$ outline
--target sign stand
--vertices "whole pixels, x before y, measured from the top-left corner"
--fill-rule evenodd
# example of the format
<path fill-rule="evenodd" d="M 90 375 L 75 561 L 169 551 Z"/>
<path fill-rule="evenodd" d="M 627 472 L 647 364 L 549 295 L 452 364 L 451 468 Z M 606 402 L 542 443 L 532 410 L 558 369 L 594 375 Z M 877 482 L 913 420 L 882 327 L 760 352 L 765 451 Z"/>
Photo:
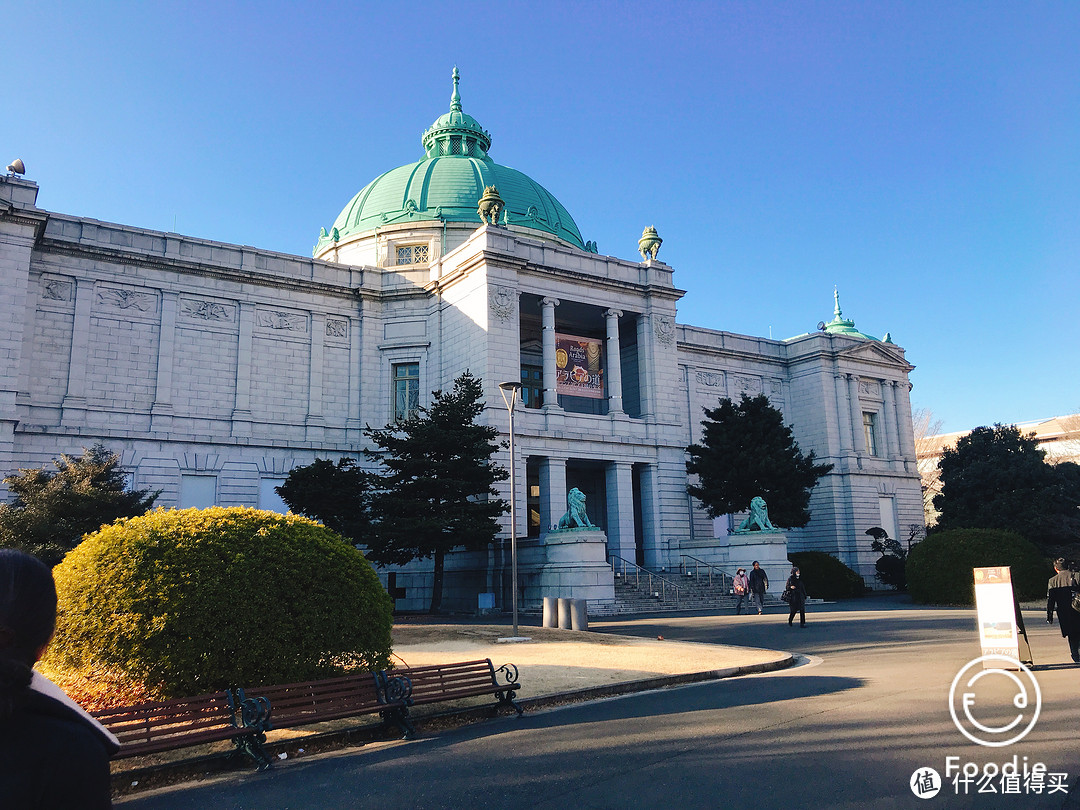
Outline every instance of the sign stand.
<path fill-rule="evenodd" d="M 1012 587 L 1010 566 L 973 568 L 979 634 L 983 656 L 1004 656 L 1020 662 L 1019 647 L 1019 636 L 1023 635 L 1030 659 L 1030 649 L 1017 602 Z M 1002 668 L 1000 664 L 984 662 L 984 668 Z"/>

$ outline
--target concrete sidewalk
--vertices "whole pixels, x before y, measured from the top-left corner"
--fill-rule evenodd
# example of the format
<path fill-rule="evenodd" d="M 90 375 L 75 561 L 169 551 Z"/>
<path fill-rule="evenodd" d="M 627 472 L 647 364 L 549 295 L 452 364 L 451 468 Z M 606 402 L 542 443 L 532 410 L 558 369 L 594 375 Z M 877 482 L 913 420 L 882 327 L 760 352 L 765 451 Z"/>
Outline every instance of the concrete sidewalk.
<path fill-rule="evenodd" d="M 434 624 L 425 616 L 400 621 L 393 629 L 394 665 L 415 666 L 490 658 L 496 667 L 509 663 L 518 667 L 520 687 L 517 700 L 526 711 L 669 686 L 786 668 L 795 662 L 788 652 L 733 646 L 636 638 L 595 632 L 519 627 L 519 634 L 531 640 L 504 644 L 497 639 L 511 635 L 510 625 L 460 623 Z M 115 798 L 133 792 L 212 777 L 222 778 L 224 772 L 247 773 L 252 767 L 244 758 L 228 759 L 229 744 L 225 743 L 112 763 Z M 370 716 L 268 734 L 267 751 L 283 762 L 315 756 L 359 744 L 370 744 L 388 739 L 380 733 L 377 719 Z M 420 735 L 495 715 L 496 703 L 488 696 L 417 708 L 411 715 Z"/>

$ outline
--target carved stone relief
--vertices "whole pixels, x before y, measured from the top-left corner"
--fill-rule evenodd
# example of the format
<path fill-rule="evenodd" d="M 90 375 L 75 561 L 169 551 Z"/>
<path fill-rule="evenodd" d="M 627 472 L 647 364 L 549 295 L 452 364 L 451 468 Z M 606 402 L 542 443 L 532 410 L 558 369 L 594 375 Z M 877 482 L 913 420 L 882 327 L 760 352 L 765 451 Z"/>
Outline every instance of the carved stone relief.
<path fill-rule="evenodd" d="M 42 292 L 41 296 L 44 300 L 60 302 L 69 302 L 73 299 L 74 287 L 73 281 L 64 277 L 42 276 Z"/>
<path fill-rule="evenodd" d="M 861 379 L 859 382 L 859 395 L 867 397 L 881 399 L 882 395 L 880 383 L 874 380 Z"/>
<path fill-rule="evenodd" d="M 183 317 L 209 322 L 230 323 L 235 321 L 235 306 L 230 305 L 211 300 L 181 297 L 179 301 L 179 312 Z"/>
<path fill-rule="evenodd" d="M 506 287 L 492 287 L 489 292 L 489 304 L 492 314 L 500 320 L 508 321 L 513 317 L 516 299 L 516 293 L 514 289 Z"/>
<path fill-rule="evenodd" d="M 674 338 L 675 326 L 674 321 L 670 318 L 661 316 L 654 318 L 654 332 L 658 341 L 664 344 L 670 344 Z"/>
<path fill-rule="evenodd" d="M 697 371 L 696 376 L 698 384 L 722 389 L 725 388 L 725 381 L 723 372 L 717 372 Z"/>
<path fill-rule="evenodd" d="M 156 311 L 157 296 L 153 293 L 127 288 L 100 286 L 95 290 L 95 300 L 98 307 L 125 311 L 130 312 L 152 313 Z"/>
<path fill-rule="evenodd" d="M 257 309 L 256 314 L 256 325 L 260 327 L 275 330 L 281 330 L 293 332 L 304 333 L 308 332 L 307 321 L 307 315 L 298 313 L 277 310 Z"/>
<path fill-rule="evenodd" d="M 348 321 L 339 319 L 327 319 L 325 329 L 325 336 L 333 338 L 348 339 Z"/>
<path fill-rule="evenodd" d="M 733 375 L 732 382 L 733 393 L 741 395 L 755 396 L 762 393 L 762 380 L 756 377 L 737 375 Z"/>

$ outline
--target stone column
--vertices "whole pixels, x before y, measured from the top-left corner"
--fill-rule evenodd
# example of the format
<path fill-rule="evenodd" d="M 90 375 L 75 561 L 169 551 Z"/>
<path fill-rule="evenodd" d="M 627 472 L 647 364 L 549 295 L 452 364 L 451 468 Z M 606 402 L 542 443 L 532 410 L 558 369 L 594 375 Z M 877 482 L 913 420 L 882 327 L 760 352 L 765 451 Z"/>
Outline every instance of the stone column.
<path fill-rule="evenodd" d="M 841 453 L 846 454 L 851 453 L 853 448 L 852 444 L 851 411 L 845 396 L 848 388 L 844 374 L 837 372 L 834 376 L 834 390 L 838 419 L 838 427 Z"/>
<path fill-rule="evenodd" d="M 898 430 L 902 455 L 914 462 L 916 458 L 916 449 L 914 439 L 914 428 L 911 416 L 911 410 L 909 398 L 910 384 L 893 382 L 895 393 L 894 399 L 896 406 Z"/>
<path fill-rule="evenodd" d="M 85 421 L 86 407 L 86 373 L 88 361 L 90 325 L 90 316 L 94 291 L 94 280 L 79 277 L 76 281 L 76 295 L 72 337 L 66 394 L 62 403 L 62 425 L 80 425 Z"/>
<path fill-rule="evenodd" d="M 619 333 L 619 319 L 623 313 L 619 310 L 609 309 L 603 313 L 606 320 L 607 372 L 609 414 L 623 414 L 621 368 L 621 357 Z"/>
<path fill-rule="evenodd" d="M 172 416 L 174 412 L 172 397 L 176 317 L 178 305 L 177 293 L 162 291 L 161 312 L 159 331 L 159 346 L 157 366 L 155 400 L 151 410 L 151 431 L 168 433 L 172 427 Z"/>
<path fill-rule="evenodd" d="M 349 393 L 348 398 L 348 410 L 346 420 L 346 428 L 347 442 L 360 442 L 363 425 L 361 414 L 361 381 L 363 377 L 362 373 L 361 333 L 362 321 L 361 317 L 351 316 L 349 320 L 349 371 L 347 381 Z"/>
<path fill-rule="evenodd" d="M 325 422 L 323 416 L 323 388 L 324 352 L 326 321 L 326 315 L 312 312 L 310 320 L 311 324 L 309 359 L 308 413 L 306 419 L 306 440 L 312 442 L 322 441 L 325 433 Z"/>
<path fill-rule="evenodd" d="M 896 414 L 896 406 L 894 392 L 894 382 L 882 379 L 881 384 L 883 391 L 883 415 L 885 426 L 887 449 L 886 457 L 895 459 L 900 453 Z"/>
<path fill-rule="evenodd" d="M 541 303 L 542 309 L 542 342 L 543 364 L 543 409 L 548 410 L 557 409 L 561 410 L 557 397 L 555 322 L 555 307 L 559 305 L 559 300 L 554 298 L 544 298 Z"/>
<path fill-rule="evenodd" d="M 607 534 L 608 542 L 608 553 L 622 558 L 630 562 L 635 562 L 635 535 L 634 526 L 632 464 L 627 462 L 610 462 L 606 468 Z"/>
<path fill-rule="evenodd" d="M 255 305 L 241 301 L 238 314 L 239 326 L 235 389 L 235 402 L 232 417 L 232 436 L 237 437 L 247 437 L 251 435 L 251 427 L 252 415 L 250 409 L 250 398 L 253 333 L 255 317 Z"/>
<path fill-rule="evenodd" d="M 654 346 L 655 337 L 652 326 L 652 316 L 646 312 L 638 316 L 637 327 L 638 378 L 638 384 L 641 418 L 648 418 L 653 416 L 656 402 L 655 375 L 653 366 Z"/>
<path fill-rule="evenodd" d="M 863 414 L 859 396 L 859 377 L 855 374 L 847 374 L 849 397 L 849 402 L 852 424 L 852 435 L 854 451 L 859 455 L 865 455 L 867 451 L 864 433 Z"/>
<path fill-rule="evenodd" d="M 566 477 L 566 459 L 560 458 L 546 457 L 541 460 L 539 467 L 540 491 L 540 533 L 542 538 L 555 525 L 566 511 L 566 498 L 567 494 Z"/>
<path fill-rule="evenodd" d="M 656 464 L 646 464 L 641 467 L 640 482 L 640 495 L 642 518 L 644 567 L 655 570 L 668 563 L 663 557 L 665 551 L 662 544 L 658 490 L 658 472 Z"/>

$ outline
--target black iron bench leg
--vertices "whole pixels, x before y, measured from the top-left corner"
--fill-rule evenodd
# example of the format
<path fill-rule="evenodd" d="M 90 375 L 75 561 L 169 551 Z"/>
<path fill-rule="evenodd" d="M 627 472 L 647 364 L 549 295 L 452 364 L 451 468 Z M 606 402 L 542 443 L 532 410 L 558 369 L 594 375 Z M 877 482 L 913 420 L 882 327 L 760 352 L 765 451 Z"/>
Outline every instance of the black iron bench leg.
<path fill-rule="evenodd" d="M 400 706 L 381 711 L 380 713 L 386 725 L 391 725 L 397 727 L 402 733 L 402 739 L 409 740 L 415 738 L 416 734 L 416 729 L 409 718 L 408 707 Z"/>
<path fill-rule="evenodd" d="M 514 701 L 514 693 L 511 689 L 503 692 L 497 692 L 496 695 L 500 705 L 508 705 L 516 711 L 519 718 L 523 715 L 523 710 L 521 706 Z"/>
<path fill-rule="evenodd" d="M 236 748 L 248 755 L 256 762 L 258 771 L 264 771 L 272 767 L 272 762 L 262 745 L 265 741 L 266 737 L 264 733 L 259 732 L 234 738 L 234 743 Z"/>

